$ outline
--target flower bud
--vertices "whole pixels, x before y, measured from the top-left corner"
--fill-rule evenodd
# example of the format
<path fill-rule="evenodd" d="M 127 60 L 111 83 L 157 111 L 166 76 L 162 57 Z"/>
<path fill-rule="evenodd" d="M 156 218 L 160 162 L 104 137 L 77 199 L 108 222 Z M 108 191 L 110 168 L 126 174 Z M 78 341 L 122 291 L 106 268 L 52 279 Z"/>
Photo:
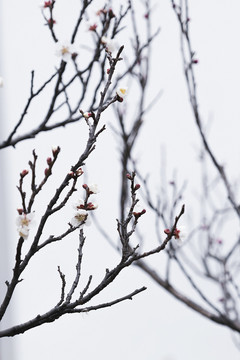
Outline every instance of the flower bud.
<path fill-rule="evenodd" d="M 24 169 L 20 174 L 20 175 L 22 178 L 26 176 L 29 172 L 28 170 Z"/>
<path fill-rule="evenodd" d="M 169 229 L 165 229 L 164 232 L 165 234 L 169 235 L 170 234 L 170 230 Z"/>
<path fill-rule="evenodd" d="M 89 31 L 96 31 L 97 25 L 98 24 L 94 24 L 90 26 L 89 27 Z"/>
<path fill-rule="evenodd" d="M 52 149 L 52 153 L 54 157 L 56 157 L 60 151 L 60 147 L 58 146 L 53 146 Z"/>
<path fill-rule="evenodd" d="M 52 164 L 52 159 L 53 158 L 49 157 L 47 159 L 47 164 L 50 165 Z"/>
<path fill-rule="evenodd" d="M 84 173 L 82 169 L 80 168 L 76 170 L 76 175 L 79 176 L 80 176 Z"/>
<path fill-rule="evenodd" d="M 48 168 L 46 168 L 44 172 L 45 176 L 48 176 L 50 173 L 50 169 Z"/>

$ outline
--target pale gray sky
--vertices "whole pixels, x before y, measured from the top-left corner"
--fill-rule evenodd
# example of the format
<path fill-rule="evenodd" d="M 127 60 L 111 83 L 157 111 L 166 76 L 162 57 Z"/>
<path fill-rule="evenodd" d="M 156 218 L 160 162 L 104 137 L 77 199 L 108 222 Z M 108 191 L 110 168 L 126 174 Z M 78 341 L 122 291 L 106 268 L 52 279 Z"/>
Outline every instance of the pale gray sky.
<path fill-rule="evenodd" d="M 0 340 L 4 351 L 2 360 L 80 359 L 129 360 L 166 360 L 239 359 L 239 352 L 233 344 L 229 330 L 208 321 L 179 303 L 156 285 L 139 270 L 132 267 L 124 271 L 115 282 L 98 297 L 99 301 L 108 301 L 146 285 L 148 290 L 129 301 L 108 309 L 95 312 L 86 315 L 66 316 L 53 323 L 42 326 L 10 339 Z M 239 97 L 240 71 L 239 24 L 240 3 L 236 0 L 218 0 L 206 1 L 189 0 L 193 41 L 199 60 L 196 71 L 201 111 L 206 120 L 212 119 L 210 139 L 222 162 L 228 164 L 227 169 L 233 178 L 239 176 L 237 164 L 239 160 Z M 188 179 L 189 187 L 186 206 L 194 209 L 194 200 L 192 192 L 198 182 L 199 166 L 196 159 L 199 141 L 192 117 L 183 76 L 177 22 L 168 0 L 159 0 L 156 6 L 154 26 L 161 26 L 161 32 L 153 50 L 152 78 L 151 93 L 153 97 L 160 87 L 163 91 L 163 96 L 151 112 L 144 127 L 136 149 L 143 172 L 150 172 L 156 185 L 159 177 L 161 144 L 165 146 L 167 157 L 167 178 L 171 178 L 174 169 L 178 169 L 179 180 Z M 41 16 L 38 1 L 3 0 L 1 6 L 1 75 L 4 79 L 4 87 L 0 89 L 1 119 L 1 133 L 7 134 L 19 117 L 29 93 L 30 71 L 35 68 L 38 82 L 60 61 L 54 55 L 55 50 L 53 42 Z M 5 176 L 4 192 L 6 205 L 2 206 L 2 214 L 9 227 L 1 240 L 7 241 L 10 270 L 14 260 L 14 250 L 17 239 L 15 226 L 16 210 L 20 202 L 16 187 L 19 172 L 26 167 L 34 147 L 39 155 L 39 163 L 43 165 L 54 144 L 61 145 L 62 151 L 58 172 L 69 165 L 81 146 L 80 139 L 85 130 L 82 123 L 68 128 L 45 134 L 20 144 L 14 149 L 3 150 L 1 154 L 1 174 Z M 66 241 L 36 257 L 30 266 L 16 292 L 11 309 L 13 313 L 12 324 L 26 321 L 54 305 L 60 293 L 60 283 L 56 269 L 59 264 L 69 277 L 74 274 L 77 244 L 72 237 L 70 242 Z M 90 181 L 100 184 L 101 192 L 97 197 L 98 205 L 97 216 L 117 240 L 116 221 L 118 214 L 118 194 L 116 189 L 119 182 L 117 143 L 109 127 L 99 140 L 98 146 L 88 163 L 88 176 Z M 117 255 L 97 234 L 92 226 L 86 230 L 87 240 L 85 263 L 85 279 L 90 274 L 101 277 L 105 268 L 116 265 Z M 63 40 L 69 37 L 68 27 L 79 1 L 73 0 L 56 0 L 57 29 Z M 151 214 L 147 212 L 142 232 L 146 235 L 152 220 Z M 59 222 L 69 222 L 73 210 L 68 206 L 67 219 L 61 218 Z M 115 120 L 106 113 L 104 120 L 107 124 Z M 151 261 L 156 265 L 161 258 L 161 253 Z M 33 123 L 37 113 L 37 108 L 30 118 Z M 50 230 L 58 232 L 58 223 Z M 10 359 L 9 348 L 14 351 L 14 356 Z M 129 97 L 128 101 L 134 106 L 134 100 Z M 40 203 L 36 213 L 44 206 Z"/>

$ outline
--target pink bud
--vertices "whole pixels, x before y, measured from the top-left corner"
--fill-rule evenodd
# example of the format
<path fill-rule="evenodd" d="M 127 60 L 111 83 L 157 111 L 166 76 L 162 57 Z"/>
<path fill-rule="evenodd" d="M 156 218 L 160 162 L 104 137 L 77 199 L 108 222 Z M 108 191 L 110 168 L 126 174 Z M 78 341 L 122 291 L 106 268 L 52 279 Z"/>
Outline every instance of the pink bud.
<path fill-rule="evenodd" d="M 54 19 L 50 18 L 49 20 L 48 18 L 48 25 L 52 28 L 55 23 L 56 25 L 56 21 Z"/>
<path fill-rule="evenodd" d="M 199 62 L 199 60 L 197 59 L 195 59 L 193 60 L 192 61 L 193 64 L 198 64 Z"/>
<path fill-rule="evenodd" d="M 164 232 L 165 234 L 169 235 L 170 234 L 170 230 L 169 229 L 165 229 Z"/>
<path fill-rule="evenodd" d="M 123 102 L 123 98 L 118 95 L 117 96 L 117 101 L 119 102 Z"/>
<path fill-rule="evenodd" d="M 88 185 L 87 184 L 83 184 L 82 187 L 86 190 L 88 190 Z"/>
<path fill-rule="evenodd" d="M 49 157 L 47 159 L 47 164 L 50 165 L 52 164 L 52 159 L 53 158 Z"/>
<path fill-rule="evenodd" d="M 96 31 L 97 25 L 98 24 L 94 24 L 89 27 L 89 31 Z"/>
<path fill-rule="evenodd" d="M 21 208 L 20 208 L 18 209 L 17 210 L 19 215 L 22 215 L 24 212 L 25 211 Z"/>
<path fill-rule="evenodd" d="M 29 171 L 25 169 L 26 170 L 23 170 L 20 174 L 20 175 L 22 178 L 26 176 L 29 172 Z"/>
<path fill-rule="evenodd" d="M 52 1 L 45 1 L 44 4 L 44 6 L 42 7 L 47 8 L 47 7 L 51 8 L 53 4 L 52 5 Z"/>
<path fill-rule="evenodd" d="M 108 75 L 110 73 L 110 69 L 108 67 L 107 72 Z"/>
<path fill-rule="evenodd" d="M 44 172 L 45 176 L 49 175 L 49 170 L 50 172 L 49 168 L 46 168 Z"/>
<path fill-rule="evenodd" d="M 137 190 L 142 186 L 140 184 L 136 184 L 134 188 L 135 192 Z"/>
<path fill-rule="evenodd" d="M 132 180 L 132 176 L 128 173 L 127 172 L 126 177 L 130 180 Z"/>

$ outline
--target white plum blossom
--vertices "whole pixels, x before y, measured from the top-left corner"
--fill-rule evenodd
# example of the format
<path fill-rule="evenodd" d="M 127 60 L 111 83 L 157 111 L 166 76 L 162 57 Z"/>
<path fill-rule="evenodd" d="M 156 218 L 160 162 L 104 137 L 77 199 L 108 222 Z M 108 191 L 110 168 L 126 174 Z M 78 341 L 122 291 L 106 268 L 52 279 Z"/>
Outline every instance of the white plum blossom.
<path fill-rule="evenodd" d="M 92 184 L 88 186 L 88 189 L 89 193 L 94 194 L 96 194 L 100 192 L 97 184 Z"/>
<path fill-rule="evenodd" d="M 26 214 L 23 213 L 18 216 L 16 220 L 17 228 L 17 230 L 19 234 L 19 236 L 23 237 L 26 240 L 29 234 L 29 230 L 32 226 L 34 223 L 33 221 L 34 213 L 30 213 Z"/>
<path fill-rule="evenodd" d="M 0 87 L 3 87 L 4 83 L 3 79 L 0 75 Z"/>
<path fill-rule="evenodd" d="M 25 238 L 23 239 L 27 239 L 29 234 L 29 229 L 26 227 L 22 227 L 18 228 L 18 230 L 19 236 Z"/>
<path fill-rule="evenodd" d="M 91 223 L 91 219 L 90 221 L 89 215 L 87 211 L 83 209 L 78 209 L 75 213 L 73 219 L 72 217 L 71 223 L 73 226 L 84 225 L 85 225 L 89 226 Z"/>
<path fill-rule="evenodd" d="M 116 93 L 121 99 L 125 99 L 124 98 L 127 94 L 128 88 L 125 86 L 119 86 L 116 91 Z"/>
<path fill-rule="evenodd" d="M 107 51 L 111 53 L 114 52 L 117 48 L 117 43 L 115 39 L 112 39 L 105 36 L 104 35 L 101 39 L 101 41 L 105 46 Z"/>
<path fill-rule="evenodd" d="M 71 59 L 72 55 L 75 51 L 74 49 L 74 45 L 72 44 L 68 41 L 63 41 L 65 42 L 58 42 L 56 46 L 56 50 L 55 52 L 56 56 L 57 56 L 61 57 L 63 61 L 67 62 Z"/>

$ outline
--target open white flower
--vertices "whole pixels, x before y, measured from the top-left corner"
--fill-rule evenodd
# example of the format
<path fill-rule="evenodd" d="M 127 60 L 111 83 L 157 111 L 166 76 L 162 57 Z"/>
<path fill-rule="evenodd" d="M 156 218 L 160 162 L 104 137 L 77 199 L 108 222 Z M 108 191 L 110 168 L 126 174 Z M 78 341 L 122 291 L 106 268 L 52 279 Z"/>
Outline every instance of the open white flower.
<path fill-rule="evenodd" d="M 112 53 L 113 52 L 117 49 L 117 43 L 115 39 L 112 39 L 105 36 L 104 35 L 101 39 L 101 41 L 105 46 L 107 51 Z"/>
<path fill-rule="evenodd" d="M 29 234 L 29 229 L 26 227 L 25 226 L 18 228 L 18 230 L 19 236 L 25 238 L 23 239 L 27 239 Z"/>
<path fill-rule="evenodd" d="M 91 223 L 91 219 L 90 221 L 89 215 L 87 211 L 83 209 L 78 209 L 75 213 L 73 219 L 72 217 L 71 223 L 73 226 L 84 225 L 85 225 L 89 226 Z"/>
<path fill-rule="evenodd" d="M 100 192 L 97 184 L 92 184 L 88 186 L 88 191 L 92 194 L 96 194 Z"/>
<path fill-rule="evenodd" d="M 17 230 L 19 234 L 19 236 L 23 237 L 25 239 L 27 238 L 29 234 L 29 230 L 34 224 L 33 220 L 34 214 L 35 213 L 30 213 L 26 214 L 22 213 L 24 214 L 19 215 L 16 220 L 17 228 Z"/>
<path fill-rule="evenodd" d="M 63 42 L 58 42 L 56 46 L 56 50 L 55 52 L 56 56 L 58 56 L 62 58 L 62 60 L 66 62 L 70 60 L 72 56 L 72 55 L 75 51 L 74 50 L 74 45 L 67 41 Z"/>
<path fill-rule="evenodd" d="M 123 98 L 127 95 L 127 91 L 129 89 L 125 86 L 121 86 L 117 88 L 116 93 L 121 99 L 125 99 Z"/>

